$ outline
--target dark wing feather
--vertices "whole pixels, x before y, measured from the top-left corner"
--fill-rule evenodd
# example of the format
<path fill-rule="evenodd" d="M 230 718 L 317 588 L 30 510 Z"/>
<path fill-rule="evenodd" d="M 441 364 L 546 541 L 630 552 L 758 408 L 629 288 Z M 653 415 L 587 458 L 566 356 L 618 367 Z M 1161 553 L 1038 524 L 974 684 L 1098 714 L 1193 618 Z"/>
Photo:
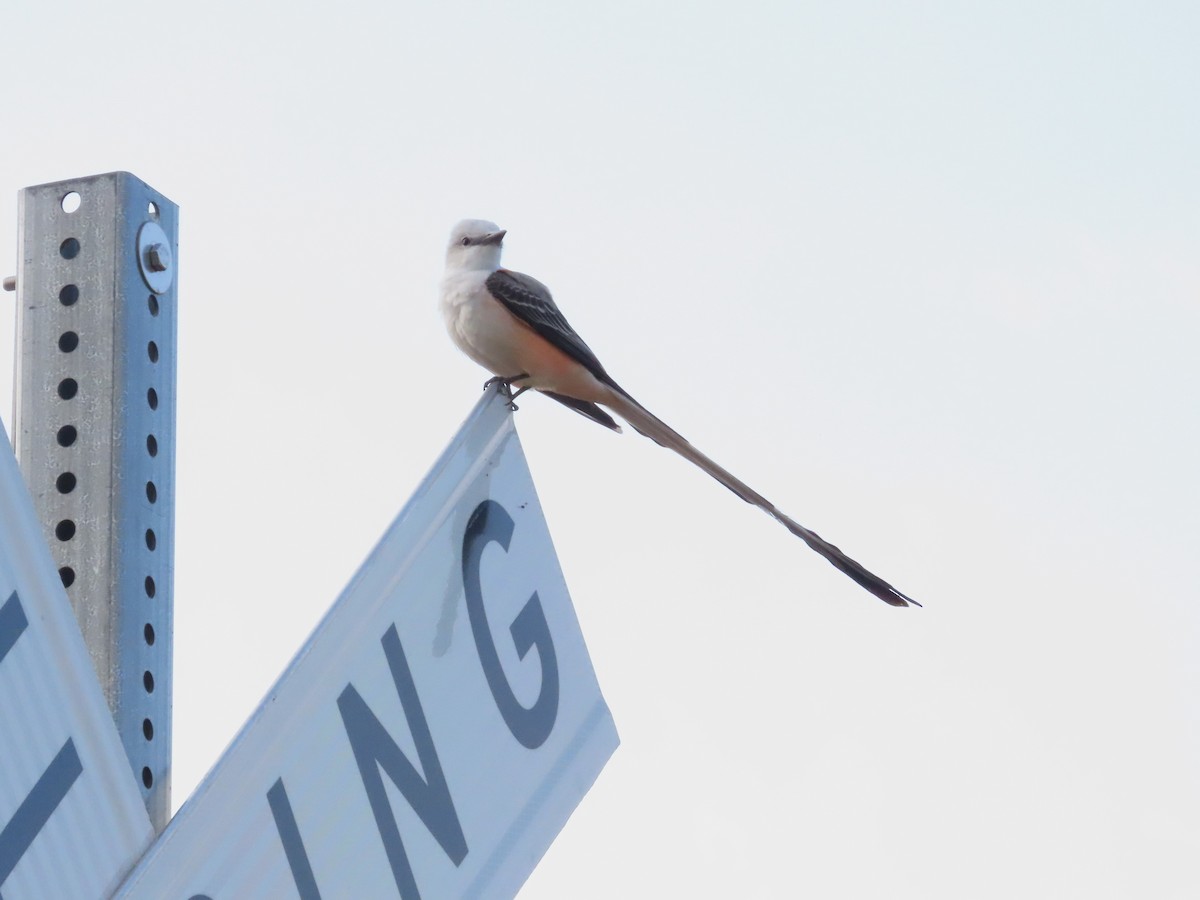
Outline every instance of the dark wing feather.
<path fill-rule="evenodd" d="M 600 407 L 594 403 L 577 399 L 569 396 L 548 391 L 540 391 L 545 395 L 573 409 L 593 421 L 617 432 L 622 430 L 615 420 Z"/>
<path fill-rule="evenodd" d="M 570 325 L 556 305 L 548 288 L 530 276 L 504 269 L 498 269 L 485 281 L 488 291 L 515 316 L 557 348 L 581 364 L 599 380 L 613 387 L 617 387 L 594 353 Z"/>

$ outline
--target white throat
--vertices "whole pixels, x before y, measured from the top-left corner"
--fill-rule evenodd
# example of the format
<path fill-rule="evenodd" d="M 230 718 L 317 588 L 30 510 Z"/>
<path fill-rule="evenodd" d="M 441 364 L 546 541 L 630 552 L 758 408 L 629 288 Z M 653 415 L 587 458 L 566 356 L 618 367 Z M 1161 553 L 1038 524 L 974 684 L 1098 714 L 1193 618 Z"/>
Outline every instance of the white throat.
<path fill-rule="evenodd" d="M 455 244 L 448 248 L 446 256 L 446 272 L 486 271 L 491 272 L 499 268 L 502 248 L 495 245 L 479 245 L 463 246 Z"/>

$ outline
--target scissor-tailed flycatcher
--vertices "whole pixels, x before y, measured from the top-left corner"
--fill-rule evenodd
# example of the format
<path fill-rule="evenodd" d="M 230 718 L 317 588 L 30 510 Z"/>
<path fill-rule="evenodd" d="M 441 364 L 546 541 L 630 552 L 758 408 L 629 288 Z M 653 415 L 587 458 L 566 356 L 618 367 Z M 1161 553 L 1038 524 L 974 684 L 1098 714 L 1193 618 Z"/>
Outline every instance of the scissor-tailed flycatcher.
<path fill-rule="evenodd" d="M 485 220 L 464 220 L 454 227 L 447 250 L 440 305 L 450 337 L 463 352 L 496 376 L 487 383 L 499 382 L 515 397 L 532 387 L 598 423 L 619 432 L 621 428 L 599 405 L 612 409 L 639 432 L 691 461 L 746 501 L 765 511 L 845 574 L 885 602 L 894 606 L 920 605 L 807 528 L 801 526 L 736 477 L 693 447 L 689 442 L 638 403 L 610 377 L 592 351 L 566 321 L 546 287 L 532 277 L 500 267 L 501 245 L 506 232 Z"/>

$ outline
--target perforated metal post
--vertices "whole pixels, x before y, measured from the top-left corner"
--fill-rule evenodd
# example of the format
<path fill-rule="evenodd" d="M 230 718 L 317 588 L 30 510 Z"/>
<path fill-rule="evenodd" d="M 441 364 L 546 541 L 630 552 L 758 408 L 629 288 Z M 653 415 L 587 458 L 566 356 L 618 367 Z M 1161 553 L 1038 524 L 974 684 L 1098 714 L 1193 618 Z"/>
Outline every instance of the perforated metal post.
<path fill-rule="evenodd" d="M 20 195 L 15 441 L 18 458 L 61 575 L 155 827 L 161 831 L 170 815 L 171 699 L 175 426 L 177 206 L 130 174 L 120 172 L 25 188 Z"/>

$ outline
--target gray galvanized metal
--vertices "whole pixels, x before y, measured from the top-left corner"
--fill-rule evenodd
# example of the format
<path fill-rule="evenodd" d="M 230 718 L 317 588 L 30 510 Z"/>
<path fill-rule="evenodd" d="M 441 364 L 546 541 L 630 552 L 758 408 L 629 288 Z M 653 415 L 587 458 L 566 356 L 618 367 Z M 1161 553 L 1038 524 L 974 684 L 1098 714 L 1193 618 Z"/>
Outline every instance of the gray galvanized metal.
<path fill-rule="evenodd" d="M 131 174 L 118 172 L 25 188 L 20 196 L 15 445 L 43 529 L 155 828 L 161 830 L 170 816 L 170 769 L 175 435 L 177 206 Z"/>
<path fill-rule="evenodd" d="M 0 894 L 6 900 L 43 900 L 49 898 L 100 900 L 109 896 L 155 835 L 108 709 L 94 677 L 92 665 L 13 454 L 0 429 Z"/>

